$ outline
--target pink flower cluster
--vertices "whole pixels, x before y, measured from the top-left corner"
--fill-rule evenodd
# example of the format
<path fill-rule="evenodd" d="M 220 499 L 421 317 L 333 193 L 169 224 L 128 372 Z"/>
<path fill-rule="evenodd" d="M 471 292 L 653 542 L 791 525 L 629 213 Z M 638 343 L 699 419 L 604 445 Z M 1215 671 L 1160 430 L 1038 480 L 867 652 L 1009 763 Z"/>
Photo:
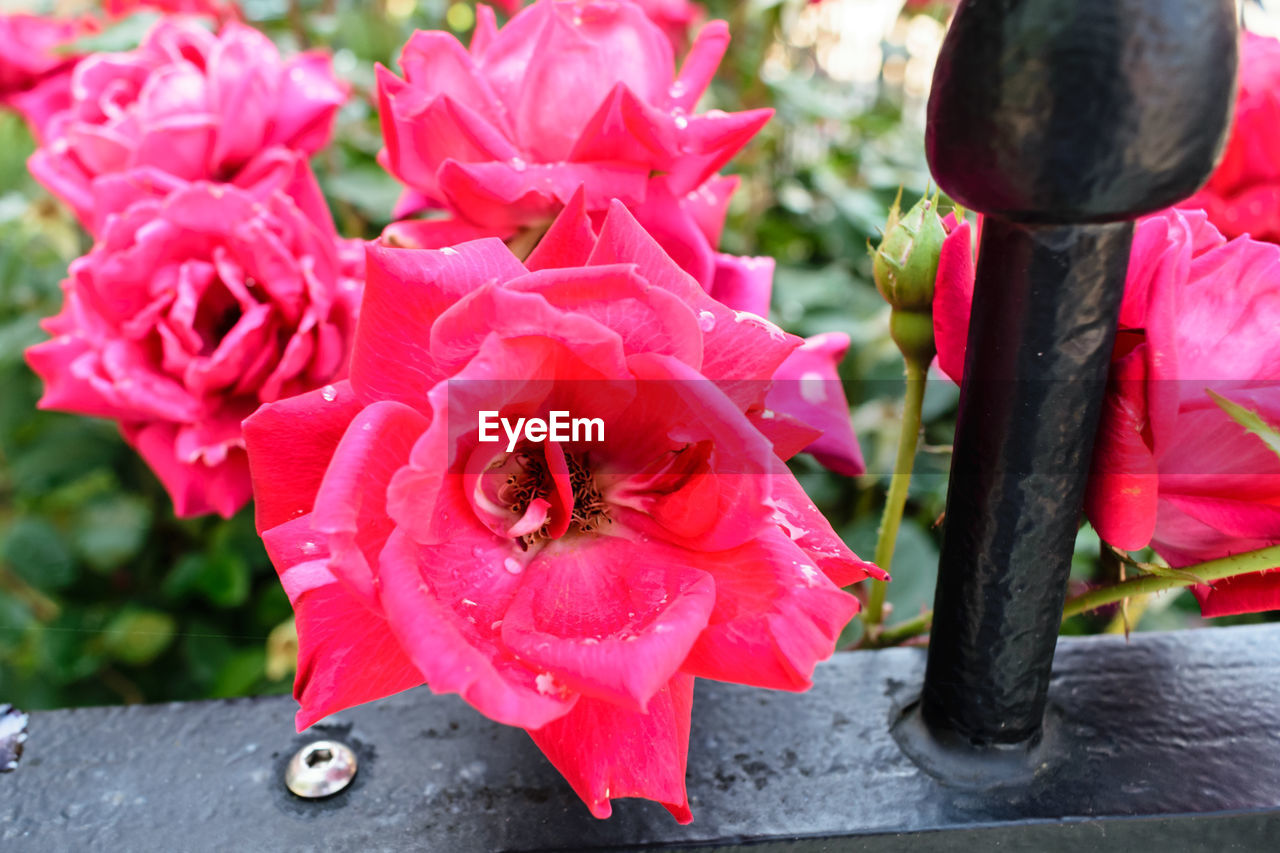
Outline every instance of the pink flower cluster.
<path fill-rule="evenodd" d="M 574 193 L 583 188 L 587 212 L 598 225 L 613 199 L 621 200 L 664 249 L 710 293 L 736 309 L 767 315 L 773 272 L 772 259 L 736 257 L 716 251 L 730 199 L 739 182 L 715 173 L 771 118 L 772 110 L 697 113 L 696 108 L 729 43 L 726 24 L 712 21 L 698 35 L 677 75 L 671 43 L 638 5 L 622 0 L 539 0 L 497 30 L 492 14 L 482 7 L 469 49 L 445 32 L 417 32 L 400 57 L 404 79 L 378 67 L 379 107 L 386 145 L 382 161 L 408 187 L 397 215 L 427 208 L 443 210 L 446 216 L 397 222 L 387 229 L 383 241 L 395 246 L 433 248 L 490 235 L 519 244 L 538 236 Z M 791 386 L 795 405 L 780 394 L 779 409 L 825 430 L 813 453 L 835 470 L 851 475 L 863 472 L 863 462 L 848 419 L 849 407 L 835 370 L 849 340 L 834 333 L 807 346 L 802 357 L 780 367 L 779 382 Z M 794 391 L 802 373 L 821 383 L 821 403 L 801 404 Z"/>
<path fill-rule="evenodd" d="M 298 725 L 417 684 L 460 695 L 491 719 L 525 728 L 597 816 L 608 816 L 613 798 L 641 795 L 662 802 L 681 822 L 691 819 L 684 783 L 694 677 L 800 691 L 859 605 L 842 587 L 882 572 L 852 554 L 801 490 L 783 461 L 806 447 L 831 467 L 857 473 L 862 467 L 836 365 L 849 345 L 843 334 L 800 341 L 767 321 L 773 261 L 716 252 L 734 180 L 716 173 L 770 116 L 693 111 L 728 42 L 722 22 L 707 26 L 676 77 L 670 40 L 634 3 L 539 0 L 499 31 L 485 8 L 469 51 L 442 33 L 418 33 L 404 51 L 405 79 L 378 72 L 387 165 L 411 186 L 406 206 L 443 208 L 448 218 L 399 223 L 367 251 L 338 237 L 305 158 L 326 145 L 345 91 L 320 53 L 282 57 L 267 37 L 233 20 L 215 34 L 180 17 L 162 20 L 135 50 L 69 61 L 66 101 L 46 119 L 30 171 L 73 209 L 97 241 L 64 281 L 65 304 L 27 360 L 46 383 L 42 406 L 113 419 L 166 486 L 178 514 L 234 513 L 254 495 L 258 526 L 298 616 Z M 606 425 L 596 441 L 488 443 L 477 432 L 481 410 L 520 420 L 563 410 Z"/>
<path fill-rule="evenodd" d="M 24 118 L 38 139 L 43 135 L 43 128 L 49 117 L 70 103 L 70 76 L 77 59 L 57 53 L 57 48 L 95 30 L 92 20 L 56 20 L 28 14 L 0 15 L 0 106 L 15 110 Z"/>
<path fill-rule="evenodd" d="M 76 18 L 61 19 L 23 13 L 0 15 L 0 108 L 10 108 L 21 114 L 38 140 L 44 136 L 44 126 L 53 115 L 66 108 L 70 101 L 71 71 L 82 57 L 66 53 L 75 40 L 94 33 L 117 18 L 139 11 L 178 12 L 228 21 L 239 16 L 238 6 L 230 0 L 106 0 L 101 7 L 106 20 L 87 14 Z"/>
<path fill-rule="evenodd" d="M 55 338 L 28 351 L 28 362 L 47 385 L 41 407 L 116 419 L 123 434 L 153 468 L 168 491 L 180 517 L 215 512 L 229 518 L 252 496 L 240 423 L 261 404 L 314 388 L 343 374 L 359 296 L 359 279 L 351 275 L 322 199 L 306 165 L 295 158 L 290 175 L 277 168 L 266 181 L 220 184 L 129 174 L 103 176 L 101 190 L 116 206 L 92 251 L 71 264 L 62 312 L 44 325 Z"/>
<path fill-rule="evenodd" d="M 839 588 L 879 572 L 852 554 L 815 509 L 782 461 L 798 447 L 791 432 L 774 424 L 764 404 L 771 375 L 802 343 L 763 320 L 737 313 L 705 294 L 616 200 L 595 232 L 580 191 L 523 265 L 498 239 L 483 239 L 436 251 L 371 247 L 365 298 L 348 381 L 264 407 L 245 424 L 261 531 L 298 615 L 300 728 L 340 709 L 425 682 L 436 692 L 454 692 L 494 720 L 524 728 L 598 817 L 608 817 L 614 797 L 642 796 L 662 802 L 682 823 L 691 819 L 684 783 L 694 676 L 793 691 L 804 687 L 859 604 Z M 515 447 L 481 441 L 477 413 L 488 410 L 510 418 L 564 411 L 604 422 L 598 441 L 522 441 Z"/>
<path fill-rule="evenodd" d="M 96 233 L 104 226 L 96 179 L 138 169 L 153 170 L 186 180 L 233 181 L 249 164 L 290 152 L 313 153 L 328 143 L 336 110 L 346 98 L 344 88 L 334 77 L 326 55 L 306 52 L 285 62 L 269 39 L 250 27 L 231 22 L 217 36 L 202 27 L 176 19 L 159 22 L 136 50 L 120 54 L 99 54 L 82 59 L 73 70 L 71 105 L 47 121 L 45 142 L 29 162 L 34 177 L 70 205 L 89 231 Z"/>
<path fill-rule="evenodd" d="M 112 418 L 160 477 L 179 515 L 234 514 L 252 495 L 239 423 L 262 403 L 309 390 L 344 375 L 362 281 L 363 252 L 339 239 L 304 157 L 326 144 L 344 91 L 321 54 L 307 54 L 285 61 L 265 35 L 231 22 L 216 35 L 187 18 L 159 21 L 135 51 L 84 57 L 73 66 L 69 103 L 44 123 L 43 143 L 29 161 L 33 175 L 68 203 L 97 240 L 91 252 L 71 265 L 62 313 L 45 323 L 54 339 L 29 351 L 28 362 L 47 384 L 41 407 Z"/>

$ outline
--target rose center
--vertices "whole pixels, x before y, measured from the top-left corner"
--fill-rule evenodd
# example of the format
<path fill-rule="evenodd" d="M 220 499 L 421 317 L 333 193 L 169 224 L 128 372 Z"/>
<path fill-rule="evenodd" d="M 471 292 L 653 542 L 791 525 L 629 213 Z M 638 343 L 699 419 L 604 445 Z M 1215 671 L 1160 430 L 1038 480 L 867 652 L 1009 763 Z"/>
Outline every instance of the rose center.
<path fill-rule="evenodd" d="M 568 532 L 593 533 L 611 521 L 608 506 L 591 472 L 588 453 L 565 453 L 572 499 Z M 542 457 L 522 452 L 516 455 L 517 469 L 509 474 L 498 495 L 500 500 L 516 515 L 523 515 L 535 499 L 545 499 L 555 491 L 555 485 Z M 552 522 L 549 518 L 539 529 L 518 538 L 524 550 L 533 544 L 552 538 L 550 531 Z"/>

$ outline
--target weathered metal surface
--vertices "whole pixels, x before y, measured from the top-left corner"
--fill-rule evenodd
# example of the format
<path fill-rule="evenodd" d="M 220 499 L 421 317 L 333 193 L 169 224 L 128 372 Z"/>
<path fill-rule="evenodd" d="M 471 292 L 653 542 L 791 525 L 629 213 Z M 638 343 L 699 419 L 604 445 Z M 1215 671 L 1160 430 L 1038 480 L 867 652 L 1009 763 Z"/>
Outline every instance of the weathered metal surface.
<path fill-rule="evenodd" d="M 1037 749 L 1052 656 L 1129 258 L 1131 218 L 1184 199 L 1208 178 L 1225 137 L 1233 101 L 1237 35 L 1234 0 L 970 0 L 961 4 L 941 50 L 930 95 L 926 149 L 934 179 L 955 199 L 985 215 L 959 409 L 922 717 L 937 742 L 919 745 L 948 766 L 942 753 L 1017 745 Z"/>
<path fill-rule="evenodd" d="M 1040 730 L 1052 656 L 1059 626 L 1127 268 L 1132 225 L 1027 227 L 989 218 L 984 227 L 953 458 L 934 612 L 933 635 L 924 692 L 924 718 L 934 729 L 989 743 L 1024 743 Z"/>
<path fill-rule="evenodd" d="M 946 192 L 969 208 L 1016 221 L 1058 224 L 1119 221 L 1164 208 L 1192 194 L 1208 176 L 1221 150 L 1233 105 L 1237 62 L 1236 3 L 1232 0 L 967 0 L 958 10 L 938 58 L 930 97 L 926 147 L 934 177 Z"/>
<path fill-rule="evenodd" d="M 622 800 L 610 821 L 595 821 L 521 731 L 492 724 L 454 698 L 415 691 L 343 713 L 301 736 L 292 732 L 293 701 L 283 698 L 33 713 L 25 754 L 16 772 L 0 777 L 0 851 L 37 851 L 536 851 L 578 849 L 757 849 L 765 851 L 931 851 L 998 848 L 1003 851 L 1108 850 L 1268 850 L 1280 847 L 1280 625 L 1167 634 L 1067 639 L 1060 644 L 1050 698 L 1060 750 L 1029 782 L 1005 788 L 979 789 L 944 785 L 903 754 L 889 730 L 920 684 L 925 657 L 914 649 L 846 654 L 821 667 L 810 694 L 790 695 L 698 682 L 688 779 L 695 822 L 680 828 L 658 805 Z M 322 800 L 301 800 L 284 789 L 284 767 L 300 746 L 318 737 L 337 739 L 355 748 L 361 768 L 348 789 Z"/>

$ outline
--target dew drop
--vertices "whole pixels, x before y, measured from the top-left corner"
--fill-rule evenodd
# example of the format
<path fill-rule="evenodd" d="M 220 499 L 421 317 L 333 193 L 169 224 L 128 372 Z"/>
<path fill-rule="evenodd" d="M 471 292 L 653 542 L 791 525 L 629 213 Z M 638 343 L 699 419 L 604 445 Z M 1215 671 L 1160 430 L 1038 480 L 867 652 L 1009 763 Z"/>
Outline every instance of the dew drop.
<path fill-rule="evenodd" d="M 510 159 L 509 164 L 515 171 L 520 172 L 525 171 L 527 167 L 527 163 L 521 158 L 517 156 Z"/>
<path fill-rule="evenodd" d="M 819 405 L 827 401 L 827 396 L 824 377 L 819 373 L 812 371 L 803 374 L 799 381 L 800 396 L 804 401 L 813 405 Z"/>
<path fill-rule="evenodd" d="M 676 115 L 674 119 L 674 123 L 677 128 L 683 130 L 687 128 L 689 124 L 688 118 L 682 115 Z"/>
<path fill-rule="evenodd" d="M 324 400 L 330 402 L 334 401 L 337 395 L 336 388 L 331 385 L 326 385 L 322 390 L 321 395 Z"/>
<path fill-rule="evenodd" d="M 513 557 L 507 557 L 504 561 L 504 567 L 510 574 L 517 575 L 523 571 L 524 567 L 518 560 Z"/>
<path fill-rule="evenodd" d="M 713 313 L 707 310 L 702 310 L 698 316 L 698 324 L 700 329 L 704 332 L 709 332 L 713 330 L 716 323 L 716 319 Z"/>
<path fill-rule="evenodd" d="M 439 250 L 441 253 L 447 256 L 455 256 L 459 254 L 457 250 L 451 247 L 445 247 Z"/>
<path fill-rule="evenodd" d="M 773 338 L 779 340 L 785 340 L 786 334 L 780 327 L 768 320 L 754 313 L 745 311 L 735 311 L 735 322 L 757 325 L 766 331 Z"/>
<path fill-rule="evenodd" d="M 673 99 L 681 99 L 687 92 L 687 84 L 682 80 L 676 80 L 671 86 L 668 91 L 669 96 Z"/>

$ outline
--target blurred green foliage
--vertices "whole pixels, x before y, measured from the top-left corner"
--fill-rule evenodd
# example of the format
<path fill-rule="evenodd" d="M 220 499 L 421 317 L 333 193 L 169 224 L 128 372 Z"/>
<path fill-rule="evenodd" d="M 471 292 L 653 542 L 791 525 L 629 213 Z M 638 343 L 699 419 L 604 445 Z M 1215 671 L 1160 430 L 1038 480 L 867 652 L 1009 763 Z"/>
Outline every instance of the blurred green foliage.
<path fill-rule="evenodd" d="M 59 311 L 59 283 L 70 261 L 89 247 L 71 217 L 26 176 L 25 161 L 32 142 L 15 116 L 0 117 L 0 698 L 28 708 L 217 697 L 287 691 L 290 607 L 253 528 L 251 508 L 230 519 L 178 520 L 154 476 L 107 422 L 36 410 L 40 385 L 22 361 L 23 349 L 43 339 L 38 321 Z M 890 69 L 920 61 L 904 44 L 942 31 L 939 22 L 890 20 L 878 47 L 885 62 L 865 80 L 827 74 L 818 60 L 839 56 L 839 48 L 799 16 L 818 14 L 803 1 L 714 0 L 709 13 L 730 20 L 734 40 L 707 102 L 722 109 L 773 106 L 777 117 L 728 168 L 744 177 L 722 243 L 726 252 L 771 255 L 778 260 L 773 317 L 802 336 L 835 329 L 850 334 L 854 346 L 841 368 L 870 473 L 856 480 L 837 477 L 803 456 L 793 464 L 805 488 L 856 552 L 871 555 L 897 436 L 903 367 L 887 332 L 887 310 L 871 282 L 867 242 L 875 239 L 900 186 L 908 203 L 929 189 L 923 150 L 923 102 Z M 323 46 L 333 51 L 337 72 L 353 84 L 353 96 L 340 115 L 336 143 L 316 158 L 316 169 L 343 235 L 374 237 L 386 223 L 400 186 L 375 163 L 382 142 L 372 98 L 374 62 L 391 65 L 414 27 L 452 29 L 465 39 L 474 19 L 467 5 L 444 1 L 242 0 L 246 16 L 288 50 Z M 926 396 L 925 448 L 917 464 L 889 591 L 890 623 L 916 615 L 931 605 L 957 390 L 940 377 Z M 1149 609 L 1141 627 L 1182 627 L 1197 619 L 1194 601 L 1186 594 L 1166 597 Z M 1116 568 L 1100 557 L 1097 537 L 1082 530 L 1074 576 L 1079 580 L 1105 577 Z M 123 48 L 142 31 L 131 23 L 97 37 L 105 47 Z M 1076 633 L 1100 630 L 1115 614 L 1075 618 L 1067 627 Z M 855 642 L 861 629 L 855 621 L 844 639 Z"/>

